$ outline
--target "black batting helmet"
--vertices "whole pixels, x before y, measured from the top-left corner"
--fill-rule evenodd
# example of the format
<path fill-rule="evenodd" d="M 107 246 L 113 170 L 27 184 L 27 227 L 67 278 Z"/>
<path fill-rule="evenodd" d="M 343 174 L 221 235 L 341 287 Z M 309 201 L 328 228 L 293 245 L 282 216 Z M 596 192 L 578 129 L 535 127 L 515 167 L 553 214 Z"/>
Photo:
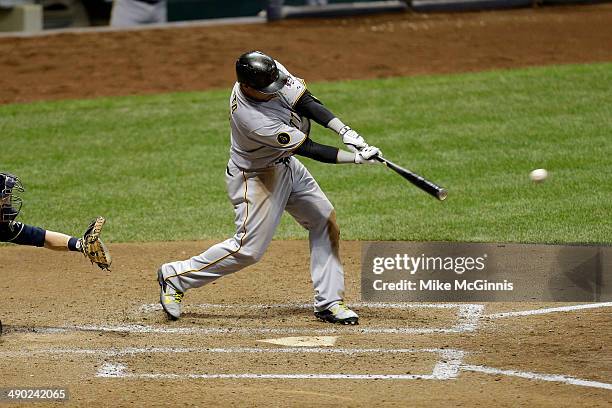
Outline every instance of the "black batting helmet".
<path fill-rule="evenodd" d="M 260 51 L 250 51 L 240 56 L 236 62 L 236 73 L 238 82 L 245 84 L 254 89 L 265 94 L 273 94 L 282 89 L 286 82 L 287 78 L 285 73 L 279 70 L 274 59 Z"/>

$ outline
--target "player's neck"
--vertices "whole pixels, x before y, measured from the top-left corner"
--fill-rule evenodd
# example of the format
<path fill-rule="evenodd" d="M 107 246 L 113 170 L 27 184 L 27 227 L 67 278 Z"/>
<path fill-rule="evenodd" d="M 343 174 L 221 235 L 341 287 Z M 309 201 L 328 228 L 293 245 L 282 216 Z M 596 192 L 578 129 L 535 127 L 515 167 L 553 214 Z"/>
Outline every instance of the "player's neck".
<path fill-rule="evenodd" d="M 256 90 L 249 87 L 245 86 L 242 84 L 240 84 L 240 89 L 243 94 L 244 95 L 248 98 L 257 102 L 265 102 L 270 100 L 275 97 L 272 93 L 272 95 L 262 93 Z"/>

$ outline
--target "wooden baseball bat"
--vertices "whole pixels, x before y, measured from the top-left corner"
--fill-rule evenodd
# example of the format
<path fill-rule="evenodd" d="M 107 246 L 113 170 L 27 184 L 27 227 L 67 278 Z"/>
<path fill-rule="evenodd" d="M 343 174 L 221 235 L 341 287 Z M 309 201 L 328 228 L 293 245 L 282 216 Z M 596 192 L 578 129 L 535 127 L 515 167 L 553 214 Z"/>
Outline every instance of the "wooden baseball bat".
<path fill-rule="evenodd" d="M 445 200 L 448 194 L 446 189 L 430 181 L 419 175 L 396 164 L 385 158 L 376 155 L 375 159 L 383 163 L 387 167 L 400 175 L 414 185 L 441 201 Z"/>

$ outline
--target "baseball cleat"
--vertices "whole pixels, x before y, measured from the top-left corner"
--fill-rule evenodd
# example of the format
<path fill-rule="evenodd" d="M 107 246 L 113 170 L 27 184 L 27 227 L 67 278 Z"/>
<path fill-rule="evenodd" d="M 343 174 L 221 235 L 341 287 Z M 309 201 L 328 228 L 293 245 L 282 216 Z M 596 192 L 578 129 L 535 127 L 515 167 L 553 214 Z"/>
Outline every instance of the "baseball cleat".
<path fill-rule="evenodd" d="M 161 266 L 157 271 L 158 277 L 158 282 L 160 286 L 160 304 L 170 320 L 178 320 L 181 314 L 181 303 L 184 293 L 177 290 L 172 283 L 164 279 Z"/>
<path fill-rule="evenodd" d="M 332 323 L 336 323 L 346 325 L 358 325 L 358 315 L 344 304 L 344 302 L 340 302 L 333 305 L 329 308 L 325 310 L 321 311 L 315 311 L 315 316 L 320 320 Z"/>

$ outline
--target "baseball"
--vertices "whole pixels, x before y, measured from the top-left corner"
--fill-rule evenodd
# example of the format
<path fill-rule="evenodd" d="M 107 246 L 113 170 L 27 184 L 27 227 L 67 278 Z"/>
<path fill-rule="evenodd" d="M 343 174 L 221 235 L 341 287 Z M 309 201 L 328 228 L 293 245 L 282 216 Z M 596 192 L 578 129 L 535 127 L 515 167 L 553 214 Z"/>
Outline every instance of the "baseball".
<path fill-rule="evenodd" d="M 529 176 L 532 181 L 537 182 L 541 182 L 545 180 L 547 178 L 548 174 L 547 170 L 543 169 L 536 169 L 532 171 L 531 172 Z"/>

